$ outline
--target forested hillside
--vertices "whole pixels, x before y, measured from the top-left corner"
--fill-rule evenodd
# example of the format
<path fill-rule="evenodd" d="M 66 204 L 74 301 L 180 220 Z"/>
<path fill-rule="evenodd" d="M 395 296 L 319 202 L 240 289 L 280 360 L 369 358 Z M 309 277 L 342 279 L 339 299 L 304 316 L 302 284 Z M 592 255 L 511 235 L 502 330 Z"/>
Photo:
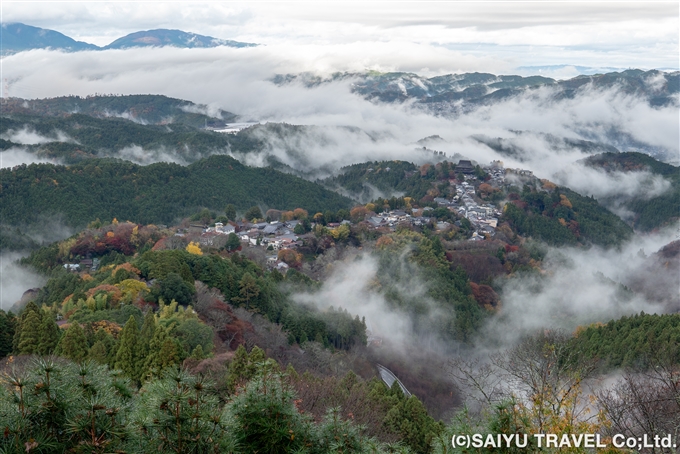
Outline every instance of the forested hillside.
<path fill-rule="evenodd" d="M 301 82 L 310 87 L 345 79 L 354 79 L 352 89 L 356 93 L 370 100 L 388 103 L 402 103 L 410 100 L 440 112 L 458 112 L 464 108 L 469 109 L 473 106 L 490 105 L 501 100 L 522 96 L 532 91 L 548 86 L 554 89 L 554 100 L 574 98 L 580 90 L 593 89 L 605 89 L 615 87 L 623 93 L 644 96 L 652 106 L 676 105 L 678 101 L 674 97 L 679 91 L 680 72 L 644 71 L 637 69 L 630 69 L 624 71 L 590 75 L 580 75 L 569 79 L 559 80 L 538 76 L 499 75 L 487 73 L 470 73 L 441 75 L 428 78 L 413 73 L 368 71 L 361 73 L 335 73 L 325 78 L 306 73 L 298 74 L 277 75 L 273 80 L 277 84 Z M 657 85 L 648 84 L 648 79 L 658 77 L 661 83 Z"/>
<path fill-rule="evenodd" d="M 545 429 L 545 414 L 557 431 L 587 395 L 580 381 L 592 379 L 594 371 L 629 365 L 653 372 L 665 357 L 677 365 L 675 316 L 640 316 L 578 330 L 573 338 L 546 331 L 530 336 L 492 358 L 501 375 L 523 367 L 548 371 L 538 383 L 518 382 L 524 393 L 488 403 L 488 411 L 477 416 L 461 411 L 446 425 L 461 395 L 452 382 L 457 359 L 444 368 L 438 366 L 446 358 L 474 348 L 487 323 L 504 319 L 499 282 L 533 275 L 547 286 L 551 280 L 541 267 L 546 249 L 534 240 L 519 240 L 506 225 L 499 227 L 497 238 L 474 242 L 457 240 L 465 226 L 437 229 L 434 224 L 371 228 L 362 217 L 380 211 L 419 205 L 404 197 L 377 200 L 364 206 L 320 212 L 268 210 L 269 217 L 298 221 L 300 242 L 276 253 L 266 242 L 276 238 L 260 233 L 256 245 L 230 234 L 223 243 L 203 241 L 215 233 L 122 222 L 96 223 L 70 238 L 36 250 L 21 262 L 49 275 L 48 283 L 17 306 L 18 314 L 0 312 L 0 356 L 7 356 L 6 378 L 0 386 L 0 410 L 7 420 L 0 447 L 12 452 L 28 443 L 49 449 L 90 446 L 92 434 L 104 445 L 126 450 L 129 442 L 160 450 L 182 444 L 233 453 L 261 446 L 262 432 L 275 437 L 280 423 L 289 447 L 300 452 L 336 452 L 340 442 L 346 451 L 440 453 L 449 445 L 452 433 L 505 431 L 508 415 L 522 423 L 518 433 L 536 434 Z M 343 308 L 375 304 L 377 298 L 385 303 L 381 310 L 400 321 L 393 331 L 368 331 L 368 322 Z M 552 209 L 559 210 L 575 196 L 558 188 L 527 189 L 514 202 L 526 200 L 525 216 L 549 216 L 532 211 L 536 203 L 560 200 Z M 352 280 L 352 293 L 335 284 L 332 271 L 349 265 L 366 267 L 368 275 Z M 396 383 L 390 390 L 376 375 L 376 364 L 389 366 L 413 395 L 408 398 Z M 102 395 L 96 410 L 83 408 L 81 395 L 101 385 L 119 393 Z M 607 433 L 612 416 L 604 406 L 600 422 L 578 420 L 579 430 Z M 22 396 L 15 383 L 39 383 L 54 373 L 48 386 Z M 187 173 L 199 167 L 233 162 L 230 158 L 216 156 L 189 166 Z M 218 214 L 205 210 L 191 216 L 215 227 Z M 323 306 L 329 290 L 342 294 L 340 307 Z M 567 394 L 545 393 L 539 401 L 535 396 L 550 382 Z M 85 420 L 88 425 L 66 437 L 59 431 Z M 113 406 L 119 409 L 114 420 L 97 414 Z M 163 429 L 166 439 L 139 438 Z M 432 213 L 450 220 L 450 210 L 435 208 Z M 214 430 L 222 434 L 207 441 L 197 436 Z M 235 207 L 227 207 L 223 222 L 233 221 Z M 172 414 L 155 401 L 176 402 Z M 22 415 L 42 421 L 38 424 L 21 424 Z M 145 415 L 157 415 L 159 423 L 146 423 Z M 263 214 L 254 208 L 248 213 L 262 221 Z M 91 162 L 103 166 L 121 163 L 105 160 Z M 137 172 L 160 165 L 142 167 L 125 164 Z M 169 390 L 182 389 L 192 402 Z M 258 226 L 241 223 L 251 235 Z M 328 448 L 328 430 L 333 434 L 333 448 Z M 468 378 L 487 370 L 468 370 Z M 437 345 L 438 353 L 428 351 L 427 345 Z M 433 173 L 445 173 L 443 162 Z M 55 166 L 27 166 L 52 170 Z M 676 417 L 664 409 L 661 415 Z M 673 353 L 660 358 L 658 352 Z"/>
<path fill-rule="evenodd" d="M 641 314 L 610 321 L 605 324 L 598 324 L 578 329 L 570 345 L 574 350 L 579 352 L 578 360 L 585 362 L 593 359 L 599 361 L 602 368 L 608 370 L 619 368 L 635 368 L 644 369 L 653 364 L 661 358 L 669 364 L 676 364 L 680 362 L 680 315 L 676 314 L 665 315 L 647 314 Z"/>
<path fill-rule="evenodd" d="M 230 149 L 230 142 L 225 135 L 195 128 L 180 123 L 169 126 L 140 124 L 121 118 L 98 118 L 82 114 L 73 114 L 66 117 L 57 117 L 26 115 L 3 116 L 0 133 L 12 138 L 12 134 L 21 130 L 39 134 L 42 143 L 31 145 L 22 145 L 5 140 L 1 145 L 3 149 L 20 146 L 40 156 L 59 160 L 69 164 L 92 158 L 106 156 L 145 161 L 145 155 L 152 159 L 154 152 L 164 153 L 164 159 L 155 160 L 192 162 L 210 154 L 224 153 Z M 143 151 L 127 154 L 120 154 L 123 149 L 140 146 Z"/>
<path fill-rule="evenodd" d="M 215 155 L 185 167 L 176 164 L 160 163 L 144 166 L 118 160 L 90 160 L 70 167 L 50 164 L 33 164 L 0 170 L 0 213 L 5 223 L 20 225 L 36 222 L 46 215 L 59 214 L 69 225 L 82 227 L 96 218 L 107 220 L 115 218 L 143 223 L 169 223 L 202 207 L 222 211 L 227 204 L 232 204 L 241 211 L 255 205 L 291 210 L 300 206 L 312 212 L 351 207 L 350 200 L 308 181 L 268 168 L 254 168 L 245 166 L 233 158 Z"/>
<path fill-rule="evenodd" d="M 428 190 L 432 188 L 432 182 L 435 181 L 434 168 L 432 172 L 421 175 L 418 166 L 408 161 L 378 161 L 356 164 L 339 169 L 338 175 L 322 180 L 322 184 L 331 189 L 345 191 L 358 200 L 369 201 L 376 198 L 376 190 L 389 198 L 393 194 L 403 194 L 419 200 L 426 195 Z"/>
<path fill-rule="evenodd" d="M 207 115 L 207 107 L 195 104 L 189 101 L 171 98 L 165 95 L 143 95 L 108 96 L 102 95 L 82 97 L 78 96 L 68 96 L 52 98 L 26 100 L 18 98 L 8 98 L 3 106 L 3 115 L 33 115 L 59 117 L 66 117 L 75 113 L 103 119 L 114 117 L 126 118 L 141 124 L 150 124 L 154 125 L 176 123 L 203 129 L 204 125 L 213 126 L 236 120 L 235 114 L 221 110 L 212 112 L 213 116 Z"/>
<path fill-rule="evenodd" d="M 137 95 L 133 96 L 72 97 L 27 101 L 13 98 L 3 110 L 0 125 L 0 152 L 14 147 L 22 148 L 40 157 L 54 159 L 69 164 L 97 157 L 116 157 L 143 163 L 163 161 L 190 163 L 213 154 L 244 154 L 264 152 L 267 164 L 278 166 L 289 172 L 302 174 L 304 170 L 283 165 L 271 152 L 274 147 L 302 163 L 306 161 L 303 157 L 308 150 L 310 137 L 322 141 L 333 140 L 332 133 L 337 129 L 368 138 L 366 133 L 356 128 L 339 128 L 279 123 L 255 124 L 233 134 L 215 132 L 210 128 L 219 128 L 236 119 L 235 115 L 222 111 L 214 113 L 218 118 L 206 115 L 208 108 L 185 101 L 154 95 Z"/>
<path fill-rule="evenodd" d="M 512 183 L 491 182 L 488 172 L 478 165 L 474 170 L 474 179 L 470 180 L 476 189 L 476 194 L 482 202 L 504 202 L 502 217 L 516 233 L 555 245 L 595 244 L 609 246 L 620 244 L 632 235 L 632 229 L 592 197 L 584 197 L 568 188 L 558 187 L 547 180 L 542 181 L 532 177 L 527 179 L 521 188 Z M 388 195 L 397 194 L 402 196 L 401 208 L 405 206 L 403 198 L 410 198 L 425 206 L 438 207 L 434 197 L 452 198 L 457 193 L 449 180 L 456 179 L 462 181 L 466 178 L 456 169 L 456 165 L 446 161 L 418 166 L 402 161 L 377 161 L 349 166 L 342 169 L 338 175 L 321 181 L 326 187 L 346 192 L 359 199 L 378 199 L 375 193 Z M 438 217 L 445 218 L 452 216 L 450 210 L 432 212 Z M 379 211 L 382 201 L 373 200 Z"/>
<path fill-rule="evenodd" d="M 662 177 L 671 183 L 671 188 L 663 194 L 649 198 L 643 194 L 626 203 L 625 207 L 634 212 L 634 227 L 643 231 L 647 231 L 671 224 L 675 220 L 680 218 L 680 175 L 680 168 L 659 161 L 643 153 L 631 152 L 623 153 L 605 153 L 593 156 L 585 160 L 586 165 L 610 171 L 637 172 L 645 170 Z"/>
<path fill-rule="evenodd" d="M 532 190 L 525 186 L 521 193 L 509 193 L 510 203 L 506 204 L 503 215 L 517 231 L 521 235 L 530 236 L 556 246 L 581 243 L 608 246 L 620 244 L 631 237 L 633 230 L 618 217 L 599 204 L 594 198 L 584 197 L 567 188 L 557 187 L 549 191 Z"/>

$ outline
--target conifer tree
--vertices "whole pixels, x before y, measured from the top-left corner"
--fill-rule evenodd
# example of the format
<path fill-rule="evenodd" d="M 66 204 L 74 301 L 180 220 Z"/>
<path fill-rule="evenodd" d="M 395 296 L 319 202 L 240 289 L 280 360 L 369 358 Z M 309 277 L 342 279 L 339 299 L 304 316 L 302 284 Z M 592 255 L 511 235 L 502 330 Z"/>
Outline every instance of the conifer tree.
<path fill-rule="evenodd" d="M 226 432 L 232 434 L 241 449 L 245 452 L 273 453 L 278 452 L 306 452 L 309 445 L 318 448 L 319 441 L 314 433 L 311 417 L 300 413 L 295 406 L 294 395 L 277 374 L 267 374 L 267 376 L 257 377 L 246 385 L 243 391 L 234 397 L 229 406 L 225 407 L 224 418 L 227 423 Z M 316 452 L 350 452 L 343 449 Z"/>
<path fill-rule="evenodd" d="M 114 367 L 122 371 L 127 376 L 133 380 L 139 381 L 140 377 L 140 359 L 138 354 L 139 332 L 134 316 L 130 316 L 123 329 L 120 336 L 118 349 L 116 355 Z"/>
<path fill-rule="evenodd" d="M 422 403 L 414 396 L 406 398 L 398 384 L 395 381 L 390 392 L 398 397 L 399 403 L 391 408 L 385 417 L 384 424 L 387 428 L 399 436 L 404 443 L 416 452 L 430 452 L 431 444 L 435 437 L 443 431 L 443 425 L 437 422 L 430 416 Z"/>
<path fill-rule="evenodd" d="M 12 312 L 6 313 L 0 309 L 0 358 L 7 356 L 12 352 L 13 337 L 16 329 L 17 321 Z"/>
<path fill-rule="evenodd" d="M 162 371 L 172 366 L 180 364 L 182 360 L 181 348 L 177 341 L 171 337 L 167 336 L 163 342 L 159 354 L 159 362 Z"/>
<path fill-rule="evenodd" d="M 251 302 L 259 296 L 260 292 L 256 279 L 250 273 L 246 272 L 243 276 L 239 283 L 239 296 L 233 298 L 234 301 L 238 303 L 242 303 L 245 305 L 246 309 L 250 309 Z"/>
<path fill-rule="evenodd" d="M 145 315 L 144 320 L 140 334 L 138 350 L 140 359 L 143 363 L 145 361 L 150 352 L 150 343 L 154 336 L 156 328 L 156 321 L 153 310 L 149 309 Z"/>
<path fill-rule="evenodd" d="M 229 372 L 227 378 L 227 387 L 230 393 L 234 393 L 238 387 L 244 384 L 255 377 L 267 360 L 265 352 L 257 346 L 253 347 L 249 355 L 242 344 L 237 349 L 233 360 L 229 365 Z"/>
<path fill-rule="evenodd" d="M 169 336 L 166 328 L 161 325 L 157 325 L 154 336 L 150 343 L 149 354 L 145 360 L 143 376 L 146 377 L 152 376 L 157 377 L 161 377 L 164 370 L 180 363 L 182 359 L 180 355 L 180 348 L 176 341 Z"/>
<path fill-rule="evenodd" d="M 111 334 L 101 327 L 95 333 L 93 339 L 94 341 L 89 353 L 90 359 L 98 362 L 101 364 L 106 364 L 110 365 L 114 364 L 117 352 L 117 346 L 116 341 Z M 99 344 L 96 349 L 94 347 Z"/>
<path fill-rule="evenodd" d="M 205 358 L 205 355 L 201 344 L 200 344 L 196 346 L 192 352 L 191 357 L 192 358 L 200 361 L 201 360 Z"/>
<path fill-rule="evenodd" d="M 228 204 L 225 209 L 225 214 L 228 219 L 228 220 L 232 221 L 236 220 L 236 210 L 234 205 L 232 204 Z"/>
<path fill-rule="evenodd" d="M 66 331 L 58 345 L 55 352 L 57 355 L 69 358 L 76 362 L 81 362 L 85 360 L 88 354 L 87 341 L 85 333 L 81 326 L 77 323 L 72 323 Z"/>
<path fill-rule="evenodd" d="M 250 379 L 255 376 L 259 367 L 267 360 L 264 350 L 255 345 L 248 356 L 248 374 Z"/>
<path fill-rule="evenodd" d="M 108 356 L 108 352 L 106 346 L 103 341 L 97 340 L 93 345 L 88 352 L 88 359 L 92 360 L 99 364 L 103 365 L 107 364 Z"/>
<path fill-rule="evenodd" d="M 247 375 L 248 359 L 248 353 L 243 345 L 239 345 L 231 362 L 228 369 L 227 383 L 227 387 L 230 393 L 234 393 L 239 385 L 244 381 Z"/>
<path fill-rule="evenodd" d="M 191 376 L 185 370 L 175 369 L 166 371 L 162 378 L 149 381 L 144 386 L 144 392 L 140 394 L 136 408 L 138 413 L 134 417 L 134 427 L 138 428 L 131 441 L 135 449 L 128 452 L 161 453 L 222 453 L 245 452 L 235 446 L 234 439 L 231 432 L 226 429 L 221 407 L 217 396 L 211 392 L 212 384 L 204 382 L 202 378 Z"/>
<path fill-rule="evenodd" d="M 26 315 L 25 319 L 22 320 L 20 336 L 17 348 L 17 354 L 38 354 L 40 346 L 42 321 L 39 311 L 30 310 Z"/>
<path fill-rule="evenodd" d="M 31 301 L 25 306 L 24 310 L 20 314 L 13 339 L 12 350 L 18 354 L 20 353 L 19 346 L 21 339 L 22 332 L 22 328 L 26 319 L 31 312 L 35 312 L 42 322 L 42 312 L 38 306 L 32 301 Z"/>
<path fill-rule="evenodd" d="M 52 354 L 60 341 L 61 333 L 51 313 L 47 313 L 43 315 L 40 331 L 41 335 L 40 341 L 37 354 L 46 355 Z"/>

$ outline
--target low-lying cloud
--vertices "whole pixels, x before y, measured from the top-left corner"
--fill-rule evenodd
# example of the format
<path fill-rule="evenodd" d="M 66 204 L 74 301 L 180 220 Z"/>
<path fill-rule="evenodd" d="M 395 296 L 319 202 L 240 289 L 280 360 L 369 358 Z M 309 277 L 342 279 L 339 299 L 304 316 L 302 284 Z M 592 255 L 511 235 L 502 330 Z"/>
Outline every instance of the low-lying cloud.
<path fill-rule="evenodd" d="M 649 313 L 672 313 L 680 311 L 679 301 L 654 299 L 642 293 L 633 293 L 627 286 L 649 266 L 650 256 L 677 237 L 677 231 L 671 228 L 655 234 L 638 235 L 618 249 L 584 248 L 550 248 L 543 262 L 543 273 L 511 276 L 499 282 L 502 286 L 500 310 L 490 317 L 473 344 L 481 351 L 492 350 L 513 345 L 525 336 L 544 329 L 556 329 L 572 332 L 577 326 L 606 321 L 641 312 Z M 380 281 L 389 277 L 378 277 L 379 261 L 369 252 L 362 252 L 328 265 L 328 275 L 318 292 L 293 295 L 296 301 L 324 310 L 330 307 L 346 309 L 350 314 L 365 317 L 369 330 L 389 341 L 395 348 L 416 342 L 414 335 L 414 322 L 406 313 L 394 308 L 387 300 L 382 290 L 387 283 Z M 422 281 L 417 285 L 407 282 L 389 282 L 390 288 L 397 289 L 404 299 L 418 302 L 429 308 L 427 316 L 434 325 L 441 314 L 426 294 L 428 282 Z M 670 271 L 660 278 L 664 286 L 680 289 L 680 278 Z M 433 339 L 424 339 L 419 334 L 421 344 L 438 352 L 449 351 L 456 346 L 441 346 Z M 402 266 L 410 267 L 409 274 L 418 273 L 416 267 L 402 255 L 401 260 Z"/>
<path fill-rule="evenodd" d="M 376 259 L 368 254 L 361 254 L 332 264 L 333 270 L 319 291 L 311 294 L 303 293 L 292 296 L 297 302 L 326 310 L 330 308 L 346 310 L 353 316 L 365 317 L 369 331 L 388 340 L 396 347 L 400 346 L 413 341 L 413 323 L 403 314 L 393 309 L 382 294 L 374 289 L 377 283 L 378 263 Z M 415 291 L 422 297 L 422 289 L 402 289 L 413 296 Z"/>
<path fill-rule="evenodd" d="M 638 235 L 618 249 L 604 249 L 593 247 L 589 249 L 577 248 L 550 249 L 543 263 L 545 273 L 541 275 L 519 276 L 507 280 L 503 285 L 502 298 L 502 307 L 498 315 L 491 319 L 479 339 L 482 344 L 489 346 L 511 345 L 525 335 L 544 328 L 561 329 L 570 332 L 580 325 L 607 321 L 643 311 L 647 313 L 671 313 L 680 311 L 680 307 L 675 307 L 663 301 L 651 300 L 624 287 L 629 284 L 631 277 L 641 274 L 647 266 L 647 257 L 675 239 L 677 234 L 673 227 L 656 234 L 642 236 Z M 676 288 L 680 286 L 680 279 L 677 275 L 667 274 L 663 285 Z"/>
<path fill-rule="evenodd" d="M 51 136 L 42 135 L 28 127 L 25 127 L 19 130 L 9 130 L 0 136 L 0 138 L 22 145 L 35 145 L 52 142 L 76 142 L 63 132 L 58 130 L 54 130 Z"/>
<path fill-rule="evenodd" d="M 83 52 L 69 54 L 42 50 L 21 53 L 4 59 L 4 70 L 10 78 L 40 97 L 70 94 L 86 95 L 94 93 L 158 93 L 195 102 L 207 106 L 200 112 L 214 115 L 221 109 L 239 114 L 242 121 L 265 121 L 318 126 L 291 136 L 263 135 L 265 146 L 260 150 L 235 156 L 252 165 L 267 165 L 272 156 L 300 171 L 322 177 L 346 165 L 369 160 L 401 159 L 418 162 L 423 157 L 414 151 L 414 142 L 425 137 L 437 134 L 446 140 L 435 147 L 451 157 L 458 153 L 483 164 L 496 159 L 504 160 L 506 166 L 530 169 L 538 176 L 570 186 L 576 191 L 603 199 L 615 193 L 658 194 L 667 189 L 667 182 L 647 174 L 596 174 L 575 163 L 586 156 L 581 149 L 552 143 L 546 136 L 576 140 L 589 140 L 619 147 L 623 152 L 631 149 L 654 154 L 661 159 L 671 160 L 680 153 L 677 106 L 651 107 L 646 99 L 612 89 L 580 88 L 571 99 L 555 99 L 555 88 L 547 87 L 528 91 L 523 95 L 466 110 L 453 116 L 436 115 L 407 103 L 397 105 L 374 103 L 351 93 L 351 78 L 308 88 L 299 83 L 276 85 L 270 81 L 275 74 L 294 74 L 306 71 L 328 74 L 334 71 L 363 70 L 370 66 L 370 59 L 362 61 L 363 50 L 348 45 L 343 53 L 333 54 L 330 48 L 316 45 L 296 46 L 282 44 L 244 49 L 223 48 L 205 49 L 158 48 Z M 499 153 L 471 138 L 476 135 L 511 139 L 522 152 L 517 157 Z M 132 147 L 123 154 L 140 163 L 162 160 L 182 162 L 181 153 L 174 157 L 171 150 L 159 150 L 151 159 L 148 152 Z M 485 70 L 482 60 L 456 60 L 461 67 L 438 68 L 449 72 Z M 429 55 L 439 60 L 456 55 L 446 53 Z M 52 69 L 48 72 L 40 70 L 46 65 Z"/>
<path fill-rule="evenodd" d="M 2 252 L 0 255 L 0 310 L 8 311 L 15 303 L 19 301 L 25 291 L 34 288 L 41 287 L 48 279 L 16 263 L 24 254 L 18 253 L 14 253 Z"/>
<path fill-rule="evenodd" d="M 0 168 L 11 168 L 21 164 L 42 163 L 58 163 L 57 161 L 41 157 L 40 157 L 34 153 L 22 148 L 13 147 L 6 150 L 0 150 Z"/>
<path fill-rule="evenodd" d="M 175 151 L 168 150 L 163 147 L 151 149 L 145 149 L 137 145 L 132 145 L 123 148 L 115 152 L 112 156 L 118 158 L 130 161 L 142 165 L 152 164 L 158 162 L 170 162 L 182 165 L 186 165 L 189 163 L 184 159 Z"/>

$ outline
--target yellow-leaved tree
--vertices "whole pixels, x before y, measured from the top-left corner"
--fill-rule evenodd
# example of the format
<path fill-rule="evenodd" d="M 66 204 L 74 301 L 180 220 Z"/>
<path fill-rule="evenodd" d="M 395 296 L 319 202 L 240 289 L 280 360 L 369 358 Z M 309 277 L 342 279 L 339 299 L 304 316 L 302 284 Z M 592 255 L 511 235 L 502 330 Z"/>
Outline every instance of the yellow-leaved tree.
<path fill-rule="evenodd" d="M 197 255 L 203 255 L 202 251 L 198 243 L 199 242 L 191 242 L 187 245 L 186 249 L 189 253 Z"/>

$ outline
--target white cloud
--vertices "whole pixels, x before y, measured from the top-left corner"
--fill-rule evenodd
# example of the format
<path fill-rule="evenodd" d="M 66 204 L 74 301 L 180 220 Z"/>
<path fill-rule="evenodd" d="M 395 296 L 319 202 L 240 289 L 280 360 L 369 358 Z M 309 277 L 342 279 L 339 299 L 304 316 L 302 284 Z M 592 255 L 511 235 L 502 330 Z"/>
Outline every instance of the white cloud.
<path fill-rule="evenodd" d="M 550 328 L 562 329 L 571 332 L 579 325 L 608 321 L 643 311 L 647 313 L 666 313 L 677 312 L 678 307 L 667 307 L 661 302 L 649 300 L 640 294 L 626 295 L 619 284 L 628 284 L 632 276 L 639 275 L 646 267 L 645 257 L 638 253 L 652 254 L 676 238 L 673 229 L 667 229 L 655 235 L 637 236 L 620 248 L 605 250 L 595 247 L 589 249 L 577 248 L 551 249 L 544 260 L 545 276 L 519 277 L 506 280 L 502 294 L 502 308 L 498 317 L 492 318 L 478 341 L 482 343 L 512 344 L 524 335 L 539 329 Z M 677 276 L 668 275 L 663 285 L 678 287 Z"/>
<path fill-rule="evenodd" d="M 21 297 L 26 290 L 44 285 L 47 279 L 30 270 L 17 264 L 16 261 L 22 257 L 21 253 L 14 253 L 2 252 L 0 255 L 0 310 L 8 311 Z"/>
<path fill-rule="evenodd" d="M 115 153 L 114 157 L 131 161 L 142 165 L 146 165 L 158 162 L 170 162 L 184 165 L 188 164 L 185 160 L 180 157 L 178 153 L 161 148 L 149 150 L 146 150 L 137 145 L 132 145 L 123 148 Z"/>
<path fill-rule="evenodd" d="M 284 2 L 249 3 L 241 2 L 218 3 L 212 2 L 172 3 L 144 2 L 53 2 L 42 2 L 38 9 L 34 3 L 6 2 L 2 6 L 4 22 L 17 21 L 58 30 L 77 39 L 104 45 L 125 34 L 140 30 L 160 28 L 174 28 L 221 38 L 260 43 L 270 46 L 286 44 L 295 46 L 294 54 L 303 53 L 305 45 L 337 46 L 355 44 L 365 49 L 378 48 L 384 43 L 400 44 L 401 65 L 420 58 L 421 49 L 435 45 L 457 45 L 467 57 L 475 55 L 480 45 L 493 45 L 483 51 L 499 63 L 493 72 L 501 72 L 510 62 L 512 66 L 559 64 L 623 67 L 677 67 L 678 39 L 678 5 L 671 3 L 630 2 L 626 3 L 540 2 L 406 2 L 395 4 L 371 1 L 348 4 L 341 2 L 306 3 Z M 392 54 L 384 53 L 376 64 L 384 67 Z M 419 47 L 407 47 L 418 42 Z M 525 49 L 518 52 L 512 46 Z"/>
<path fill-rule="evenodd" d="M 61 131 L 55 130 L 51 136 L 45 136 L 40 134 L 28 127 L 25 127 L 19 130 L 9 130 L 0 136 L 0 138 L 16 143 L 24 145 L 33 145 L 52 142 L 74 142 L 74 140 Z"/>
<path fill-rule="evenodd" d="M 21 164 L 42 163 L 56 163 L 56 161 L 39 157 L 32 153 L 22 148 L 13 147 L 9 149 L 0 151 L 0 168 L 11 168 Z"/>
<path fill-rule="evenodd" d="M 400 159 L 419 161 L 412 144 L 421 138 L 437 134 L 448 141 L 435 147 L 451 156 L 458 153 L 484 163 L 501 158 L 508 166 L 528 168 L 543 178 L 554 179 L 587 194 L 605 196 L 614 191 L 636 191 L 645 188 L 623 176 L 607 175 L 597 180 L 607 187 L 599 190 L 576 161 L 586 157 L 578 149 L 553 145 L 541 135 L 600 141 L 620 147 L 628 142 L 617 143 L 624 137 L 666 152 L 670 157 L 678 155 L 679 129 L 676 107 L 653 108 L 643 99 L 611 90 L 584 89 L 572 99 L 554 100 L 552 88 L 531 91 L 525 95 L 478 108 L 453 118 L 436 117 L 405 105 L 378 105 L 350 93 L 351 80 L 329 83 L 310 89 L 298 84 L 278 86 L 268 81 L 276 74 L 297 73 L 311 68 L 326 73 L 339 69 L 356 71 L 376 55 L 358 45 L 339 48 L 309 45 L 301 55 L 290 59 L 293 46 L 281 45 L 246 49 L 140 49 L 66 54 L 41 50 L 18 54 L 4 59 L 4 73 L 18 82 L 16 96 L 52 97 L 70 93 L 84 96 L 93 93 L 158 93 L 206 105 L 207 113 L 222 109 L 242 115 L 242 120 L 269 121 L 330 126 L 326 130 L 285 138 L 274 138 L 264 151 L 291 165 L 299 164 L 304 171 L 327 166 L 337 167 L 371 159 Z M 430 54 L 422 53 L 420 62 L 412 61 L 414 68 L 439 65 L 444 61 L 471 71 L 487 63 L 480 60 L 456 60 L 454 52 L 441 48 Z M 522 150 L 521 162 L 500 154 L 469 138 L 475 134 L 512 139 Z M 245 162 L 262 165 L 265 156 L 250 154 Z M 666 188 L 661 180 L 646 188 L 657 192 Z M 24 142 L 42 140 L 23 130 Z M 355 132 L 337 126 L 352 126 L 362 130 Z M 382 43 L 387 54 L 393 44 Z M 396 65 L 401 57 L 391 57 Z M 520 135 L 510 131 L 529 131 Z M 285 150 L 296 149 L 293 155 Z"/>

